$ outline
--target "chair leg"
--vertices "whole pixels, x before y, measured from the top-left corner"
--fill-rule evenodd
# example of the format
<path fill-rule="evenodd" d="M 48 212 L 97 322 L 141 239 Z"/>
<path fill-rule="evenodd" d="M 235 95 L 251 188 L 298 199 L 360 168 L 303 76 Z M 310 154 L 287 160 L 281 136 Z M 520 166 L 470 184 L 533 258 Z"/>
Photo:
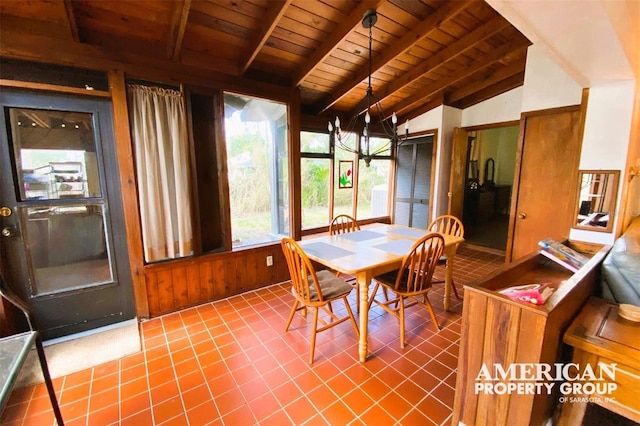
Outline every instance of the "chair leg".
<path fill-rule="evenodd" d="M 368 301 L 368 305 L 367 310 L 370 310 L 372 304 L 375 299 L 375 296 L 377 291 L 380 286 L 380 283 L 376 281 L 376 283 L 372 292 L 370 296 Z"/>
<path fill-rule="evenodd" d="M 458 300 L 462 300 L 460 296 L 459 295 L 454 282 L 452 280 L 452 288 L 455 296 Z"/>
<path fill-rule="evenodd" d="M 43 344 L 41 339 L 39 335 L 36 338 L 36 348 L 44 379 L 49 396 L 52 407 L 58 426 L 64 426 L 64 422 L 62 416 L 56 396 L 45 355 Z"/>
<path fill-rule="evenodd" d="M 426 294 L 425 293 L 424 304 L 428 310 L 431 317 L 433 323 L 436 329 L 436 332 L 439 332 L 440 330 L 439 324 L 438 324 L 436 316 L 429 299 L 428 298 Z"/>
<path fill-rule="evenodd" d="M 287 332 L 290 325 L 292 321 L 294 315 L 297 310 L 297 308 L 299 303 L 300 302 L 296 299 L 293 304 L 292 309 L 288 318 L 285 328 L 285 333 Z"/>
<path fill-rule="evenodd" d="M 399 296 L 399 300 L 398 301 L 399 305 L 399 309 L 400 331 L 400 340 L 401 348 L 405 348 L 405 315 L 404 302 L 404 298 L 403 296 Z"/>
<path fill-rule="evenodd" d="M 318 321 L 319 309 L 317 306 L 314 310 L 314 314 L 313 325 L 311 340 L 310 345 L 310 357 L 309 361 L 310 365 L 313 364 L 315 348 L 316 341 L 317 327 Z"/>
<path fill-rule="evenodd" d="M 359 330 L 351 309 L 348 302 L 347 296 L 344 296 L 343 299 L 345 306 L 346 309 L 355 332 L 357 337 L 359 338 Z"/>

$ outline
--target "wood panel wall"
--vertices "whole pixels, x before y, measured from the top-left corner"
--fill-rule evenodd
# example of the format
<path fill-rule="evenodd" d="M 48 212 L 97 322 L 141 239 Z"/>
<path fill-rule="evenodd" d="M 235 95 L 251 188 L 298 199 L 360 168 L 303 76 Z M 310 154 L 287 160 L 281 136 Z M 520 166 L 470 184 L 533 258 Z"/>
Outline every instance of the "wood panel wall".
<path fill-rule="evenodd" d="M 276 244 L 244 250 L 205 255 L 200 257 L 170 261 L 145 267 L 146 296 L 149 308 L 149 316 L 154 317 L 253 290 L 290 279 L 286 263 L 280 245 Z M 273 266 L 266 266 L 266 256 L 273 256 Z"/>

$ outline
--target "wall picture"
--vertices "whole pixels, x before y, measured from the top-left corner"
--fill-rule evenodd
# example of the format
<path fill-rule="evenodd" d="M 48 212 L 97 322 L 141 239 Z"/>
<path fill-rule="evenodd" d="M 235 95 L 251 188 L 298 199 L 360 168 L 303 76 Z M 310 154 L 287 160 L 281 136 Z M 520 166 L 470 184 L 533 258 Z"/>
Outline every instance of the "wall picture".
<path fill-rule="evenodd" d="M 339 188 L 353 188 L 353 161 L 341 160 L 339 163 Z"/>

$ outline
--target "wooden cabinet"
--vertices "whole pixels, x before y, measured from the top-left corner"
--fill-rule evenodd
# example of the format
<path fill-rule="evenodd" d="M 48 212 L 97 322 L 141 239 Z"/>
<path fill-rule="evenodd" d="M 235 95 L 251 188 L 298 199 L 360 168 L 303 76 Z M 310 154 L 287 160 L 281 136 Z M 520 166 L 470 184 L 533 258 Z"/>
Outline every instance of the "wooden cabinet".
<path fill-rule="evenodd" d="M 611 394 L 601 395 L 569 394 L 570 401 L 564 401 L 558 425 L 581 424 L 587 407 L 587 402 L 599 405 L 628 418 L 636 422 L 640 422 L 640 338 L 640 323 L 630 321 L 619 316 L 619 307 L 616 303 L 597 298 L 591 298 L 574 321 L 564 337 L 564 341 L 573 348 L 572 362 L 582 366 L 589 365 L 596 373 L 601 365 L 615 365 L 615 375 L 610 379 L 613 386 Z"/>
<path fill-rule="evenodd" d="M 610 247 L 581 244 L 569 244 L 575 249 L 591 256 L 590 260 L 575 274 L 543 256 L 536 251 L 510 264 L 504 266 L 488 277 L 465 287 L 465 295 L 453 417 L 452 425 L 542 425 L 552 414 L 558 395 L 542 393 L 489 394 L 475 389 L 476 379 L 484 365 L 493 370 L 497 363 L 506 370 L 514 363 L 539 363 L 552 364 L 559 361 L 563 335 L 570 322 L 594 290 L 599 267 Z M 556 290 L 545 304 L 540 306 L 514 301 L 496 291 L 511 286 L 549 281 Z"/>

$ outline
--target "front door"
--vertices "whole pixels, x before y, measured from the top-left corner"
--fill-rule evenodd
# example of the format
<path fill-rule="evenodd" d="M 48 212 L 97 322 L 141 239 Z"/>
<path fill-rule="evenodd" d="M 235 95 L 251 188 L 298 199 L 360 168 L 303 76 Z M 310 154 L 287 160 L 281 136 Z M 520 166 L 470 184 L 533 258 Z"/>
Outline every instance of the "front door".
<path fill-rule="evenodd" d="M 128 262 L 114 142 L 110 100 L 82 98 L 7 90 L 0 93 L 1 121 L 0 168 L 0 247 L 2 272 L 8 284 L 30 307 L 37 326 L 48 339 L 88 330 L 133 318 L 135 313 Z"/>

